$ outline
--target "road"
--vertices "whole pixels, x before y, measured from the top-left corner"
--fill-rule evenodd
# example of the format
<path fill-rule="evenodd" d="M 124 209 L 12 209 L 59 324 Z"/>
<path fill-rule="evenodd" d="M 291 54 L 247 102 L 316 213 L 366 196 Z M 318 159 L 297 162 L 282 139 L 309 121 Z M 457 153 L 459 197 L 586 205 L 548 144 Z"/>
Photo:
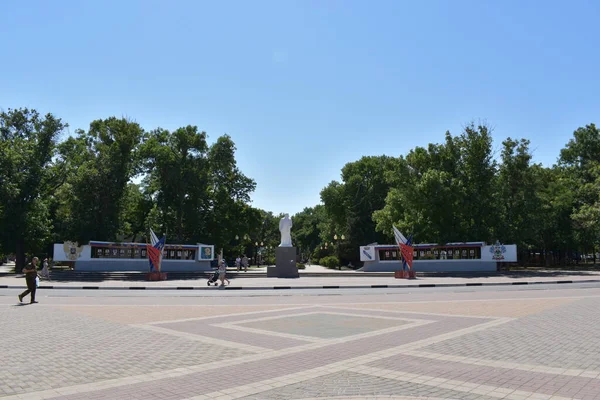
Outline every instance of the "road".
<path fill-rule="evenodd" d="M 31 399 L 89 400 L 102 399 L 232 399 L 421 398 L 482 400 L 495 399 L 600 399 L 600 283 L 576 283 L 509 286 L 433 288 L 305 289 L 229 291 L 141 290 L 39 290 L 39 305 L 17 305 L 17 289 L 0 289 L 0 400 Z"/>
<path fill-rule="evenodd" d="M 448 293 L 501 292 L 520 292 L 558 290 L 600 288 L 600 281 L 591 283 L 555 284 L 543 284 L 516 286 L 452 287 L 438 287 L 431 288 L 427 287 L 413 288 L 353 288 L 331 289 L 270 289 L 266 290 L 256 289 L 247 289 L 242 291 L 232 290 L 213 290 L 209 291 L 162 289 L 154 290 L 150 288 L 142 290 L 110 289 L 96 290 L 66 289 L 38 290 L 38 300 L 62 297 L 76 297 L 80 298 L 97 297 L 118 297 L 122 298 L 143 297 L 171 297 L 178 298 L 182 297 L 215 298 L 219 299 L 233 297 L 237 298 L 297 296 L 345 296 L 368 295 L 401 294 Z M 0 289 L 0 304 L 11 304 L 16 297 L 23 290 L 17 289 Z"/>

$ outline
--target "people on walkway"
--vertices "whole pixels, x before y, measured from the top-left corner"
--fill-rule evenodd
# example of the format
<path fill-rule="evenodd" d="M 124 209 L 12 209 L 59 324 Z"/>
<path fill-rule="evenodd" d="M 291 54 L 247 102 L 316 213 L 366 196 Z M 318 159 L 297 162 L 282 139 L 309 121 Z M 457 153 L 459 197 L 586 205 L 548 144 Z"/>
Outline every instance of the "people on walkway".
<path fill-rule="evenodd" d="M 248 272 L 247 271 L 249 263 L 248 257 L 244 254 L 241 261 L 244 269 L 244 271 Z"/>
<path fill-rule="evenodd" d="M 37 286 L 36 278 L 38 277 L 37 272 L 37 266 L 39 259 L 35 256 L 32 260 L 31 264 L 27 265 L 23 270 L 25 277 L 27 286 L 27 290 L 22 293 L 18 296 L 20 302 L 22 302 L 24 297 L 31 293 L 30 304 L 38 303 L 35 299 L 35 297 Z"/>
<path fill-rule="evenodd" d="M 50 281 L 50 277 L 49 266 L 48 258 L 45 258 L 43 262 L 43 268 L 42 268 L 40 276 L 45 279 L 49 281 Z"/>
<path fill-rule="evenodd" d="M 227 281 L 228 286 L 230 283 L 230 282 L 226 277 L 227 265 L 225 261 L 225 260 L 222 259 L 218 268 L 219 274 L 219 279 L 221 282 L 221 286 L 224 286 L 224 281 Z"/>
<path fill-rule="evenodd" d="M 238 272 L 240 271 L 241 263 L 241 258 L 238 256 L 235 261 L 235 265 Z"/>

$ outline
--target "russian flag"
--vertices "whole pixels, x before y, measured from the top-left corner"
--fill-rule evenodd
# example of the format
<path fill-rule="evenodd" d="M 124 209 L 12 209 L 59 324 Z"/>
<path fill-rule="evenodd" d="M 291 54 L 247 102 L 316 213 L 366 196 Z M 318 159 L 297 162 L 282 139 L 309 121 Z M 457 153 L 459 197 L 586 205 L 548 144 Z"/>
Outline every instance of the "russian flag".
<path fill-rule="evenodd" d="M 393 230 L 396 241 L 400 249 L 403 261 L 403 270 L 406 270 L 406 268 L 412 269 L 413 257 L 413 251 L 412 242 L 413 238 L 412 233 L 408 239 L 393 225 Z"/>
<path fill-rule="evenodd" d="M 400 248 L 403 260 L 403 268 L 405 271 L 408 265 L 408 269 L 412 269 L 413 259 L 413 251 L 412 240 L 413 238 L 412 233 L 407 240 L 406 243 L 400 245 Z"/>
<path fill-rule="evenodd" d="M 151 240 L 152 244 L 147 244 L 147 250 L 150 267 L 150 271 L 153 272 L 155 271 L 160 272 L 161 263 L 162 259 L 162 252 L 165 246 L 166 240 L 166 236 L 164 236 L 160 240 L 151 229 L 150 233 L 151 235 Z"/>

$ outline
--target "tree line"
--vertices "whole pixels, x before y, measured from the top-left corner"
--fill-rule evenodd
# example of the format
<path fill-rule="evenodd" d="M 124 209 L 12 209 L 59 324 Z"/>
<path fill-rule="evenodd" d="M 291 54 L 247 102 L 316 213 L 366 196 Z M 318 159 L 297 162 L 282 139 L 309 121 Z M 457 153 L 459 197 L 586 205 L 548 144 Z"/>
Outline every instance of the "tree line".
<path fill-rule="evenodd" d="M 0 112 L 0 254 L 16 254 L 18 271 L 22 268 L 27 254 L 50 254 L 52 243 L 70 240 L 83 244 L 93 240 L 146 242 L 149 230 L 167 234 L 168 242 L 184 244 L 207 243 L 223 249 L 226 258 L 244 253 L 252 257 L 260 252 L 265 263 L 273 262 L 274 249 L 279 243 L 278 221 L 282 216 L 251 206 L 251 195 L 257 184 L 237 167 L 234 141 L 226 134 L 209 144 L 207 134 L 192 125 L 170 131 L 160 128 L 148 131 L 132 120 L 113 117 L 92 121 L 87 130 L 77 130 L 73 136 L 66 136 L 67 123 L 52 114 L 40 115 L 37 111 L 23 108 Z M 303 258 L 338 257 L 339 263 L 359 265 L 358 246 L 373 243 L 392 243 L 391 225 L 414 234 L 417 242 L 439 243 L 470 241 L 517 243 L 523 263 L 541 258 L 546 264 L 571 263 L 578 253 L 596 253 L 600 237 L 600 133 L 594 124 L 577 129 L 560 153 L 556 166 L 547 167 L 534 163 L 527 139 L 505 139 L 499 155 L 494 153 L 490 129 L 484 125 L 469 124 L 458 137 L 447 132 L 443 143 L 414 148 L 405 156 L 364 157 L 343 166 L 340 182 L 334 180 L 321 191 L 321 203 L 294 215 L 293 240 Z"/>
<path fill-rule="evenodd" d="M 470 123 L 457 137 L 446 131 L 444 143 L 413 148 L 406 156 L 392 157 L 384 156 L 368 157 L 346 164 L 342 170 L 341 182 L 333 181 L 321 191 L 322 204 L 305 210 L 295 218 L 306 222 L 296 234 L 300 242 L 315 249 L 314 256 L 337 255 L 343 263 L 358 260 L 358 246 L 373 243 L 393 243 L 392 224 L 407 234 L 412 232 L 417 243 L 439 243 L 479 241 L 517 244 L 521 264 L 554 265 L 578 262 L 582 255 L 591 255 L 595 264 L 600 241 L 600 130 L 593 124 L 578 128 L 559 154 L 555 165 L 546 167 L 534 162 L 529 140 L 508 138 L 503 141 L 498 155 L 494 150 L 490 129 L 487 125 Z"/>
<path fill-rule="evenodd" d="M 222 135 L 209 145 L 206 133 L 193 126 L 187 126 L 171 131 L 159 128 L 147 132 L 137 123 L 126 119 L 113 117 L 92 121 L 87 130 L 77 130 L 73 136 L 64 138 L 68 124 L 51 114 L 42 116 L 37 111 L 22 108 L 0 112 L 0 254 L 16 254 L 17 270 L 21 270 L 27 254 L 50 254 L 52 243 L 69 240 L 84 244 L 92 240 L 121 241 L 146 241 L 150 229 L 167 235 L 168 242 L 181 244 L 190 243 L 214 244 L 228 253 L 252 252 L 254 240 L 274 242 L 277 234 L 277 215 L 250 206 L 250 196 L 257 184 L 237 168 L 235 156 L 236 147 L 230 136 Z"/>

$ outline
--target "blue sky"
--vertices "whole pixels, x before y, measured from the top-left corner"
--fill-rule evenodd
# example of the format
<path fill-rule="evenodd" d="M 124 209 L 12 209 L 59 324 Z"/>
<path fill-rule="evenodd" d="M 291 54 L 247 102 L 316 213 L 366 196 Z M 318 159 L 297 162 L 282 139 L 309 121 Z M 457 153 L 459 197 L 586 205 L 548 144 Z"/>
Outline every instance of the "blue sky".
<path fill-rule="evenodd" d="M 191 1 L 112 1 L 29 1 L 5 0 L 0 9 L 0 108 L 32 107 L 42 112 L 51 112 L 69 122 L 71 129 L 87 128 L 90 121 L 115 115 L 132 118 L 148 130 L 158 127 L 172 129 L 190 124 L 208 132 L 210 142 L 226 132 L 236 141 L 238 166 L 258 183 L 252 204 L 270 211 L 294 213 L 319 202 L 319 191 L 332 180 L 339 180 L 342 166 L 365 155 L 400 155 L 419 145 L 442 141 L 446 130 L 458 135 L 467 122 L 484 120 L 494 127 L 495 147 L 506 137 L 529 137 L 536 161 L 550 166 L 577 127 L 593 122 L 600 123 L 600 1 L 455 0 L 451 1 L 325 1 Z"/>

